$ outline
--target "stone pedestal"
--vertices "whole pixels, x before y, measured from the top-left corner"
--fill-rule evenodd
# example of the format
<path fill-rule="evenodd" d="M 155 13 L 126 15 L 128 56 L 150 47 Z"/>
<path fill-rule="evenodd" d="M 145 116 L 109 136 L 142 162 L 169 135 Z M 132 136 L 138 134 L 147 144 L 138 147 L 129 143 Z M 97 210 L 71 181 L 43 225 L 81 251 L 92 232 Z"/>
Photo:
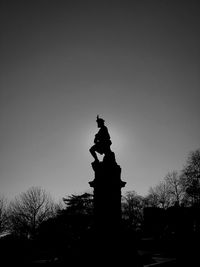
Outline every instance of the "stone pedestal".
<path fill-rule="evenodd" d="M 90 245 L 90 253 L 94 258 L 92 264 L 106 266 L 122 265 L 127 265 L 133 262 L 135 267 L 143 267 L 141 260 L 134 245 L 134 239 L 132 238 L 132 234 L 121 222 L 121 190 L 125 185 L 127 183 L 121 180 L 121 167 L 116 162 L 113 157 L 104 157 L 103 162 L 93 162 L 92 165 L 95 175 L 94 180 L 88 183 L 94 189 L 94 226 L 89 243 Z"/>
<path fill-rule="evenodd" d="M 109 163 L 111 162 L 92 162 L 92 166 L 95 173 L 95 177 L 93 181 L 89 182 L 90 186 L 94 189 L 94 207 L 95 225 L 99 232 L 108 230 L 110 233 L 114 231 L 120 226 L 121 220 L 121 188 L 125 187 L 126 182 L 121 181 L 121 167 L 115 162 Z"/>

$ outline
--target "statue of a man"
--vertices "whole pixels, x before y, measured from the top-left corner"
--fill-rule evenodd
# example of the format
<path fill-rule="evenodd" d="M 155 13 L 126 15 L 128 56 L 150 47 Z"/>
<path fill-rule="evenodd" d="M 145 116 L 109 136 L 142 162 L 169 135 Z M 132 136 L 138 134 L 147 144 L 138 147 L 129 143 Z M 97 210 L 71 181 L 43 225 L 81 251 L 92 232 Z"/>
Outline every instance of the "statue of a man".
<path fill-rule="evenodd" d="M 110 147 L 112 143 L 110 139 L 110 136 L 107 128 L 104 124 L 104 120 L 98 116 L 97 115 L 97 120 L 96 120 L 98 128 L 100 128 L 97 134 L 95 135 L 94 144 L 89 150 L 92 156 L 94 157 L 95 161 L 99 161 L 96 152 L 97 152 L 102 155 L 103 154 L 108 154 L 111 152 Z"/>

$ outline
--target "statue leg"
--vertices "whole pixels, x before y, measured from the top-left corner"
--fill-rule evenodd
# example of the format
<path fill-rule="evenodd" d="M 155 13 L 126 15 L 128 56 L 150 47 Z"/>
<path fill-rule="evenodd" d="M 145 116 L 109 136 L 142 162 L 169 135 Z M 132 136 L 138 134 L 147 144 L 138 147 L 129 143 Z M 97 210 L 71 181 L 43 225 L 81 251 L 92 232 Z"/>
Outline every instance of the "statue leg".
<path fill-rule="evenodd" d="M 95 145 L 91 147 L 89 151 L 90 151 L 91 155 L 94 157 L 95 161 L 99 161 L 97 156 L 96 151 Z"/>

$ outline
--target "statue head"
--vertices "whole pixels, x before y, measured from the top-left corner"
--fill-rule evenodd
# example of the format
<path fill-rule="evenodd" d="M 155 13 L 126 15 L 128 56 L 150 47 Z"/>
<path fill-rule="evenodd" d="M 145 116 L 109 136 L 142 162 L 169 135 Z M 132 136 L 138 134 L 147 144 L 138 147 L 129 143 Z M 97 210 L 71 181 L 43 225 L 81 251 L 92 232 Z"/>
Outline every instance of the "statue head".
<path fill-rule="evenodd" d="M 105 123 L 104 119 L 100 118 L 98 114 L 97 117 L 96 121 L 98 125 L 98 127 L 102 127 L 100 126 L 104 125 L 104 121 Z"/>

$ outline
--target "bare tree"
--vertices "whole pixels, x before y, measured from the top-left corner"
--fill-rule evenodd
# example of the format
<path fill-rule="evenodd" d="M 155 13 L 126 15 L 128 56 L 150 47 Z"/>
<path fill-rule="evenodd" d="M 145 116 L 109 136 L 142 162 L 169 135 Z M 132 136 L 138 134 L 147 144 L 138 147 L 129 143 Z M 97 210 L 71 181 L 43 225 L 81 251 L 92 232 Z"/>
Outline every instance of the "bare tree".
<path fill-rule="evenodd" d="M 190 198 L 192 205 L 200 205 L 200 149 L 198 149 L 196 150 L 191 152 L 188 157 L 186 164 L 183 169 L 182 171 L 181 182 L 184 189 L 189 198 Z"/>
<path fill-rule="evenodd" d="M 7 200 L 4 198 L 6 197 L 0 196 L 0 234 L 7 230 L 7 218 L 8 220 L 7 215 Z"/>
<path fill-rule="evenodd" d="M 149 192 L 149 193 L 146 198 L 146 202 L 147 206 L 155 207 L 168 208 L 170 204 L 170 197 L 168 184 L 164 181 L 163 181 L 154 187 L 150 187 Z"/>
<path fill-rule="evenodd" d="M 145 205 L 145 207 L 158 207 L 159 205 L 159 199 L 158 195 L 154 189 L 153 187 L 150 187 L 147 197 L 146 195 L 144 199 Z"/>
<path fill-rule="evenodd" d="M 44 190 L 39 187 L 32 187 L 23 193 L 13 201 L 10 203 L 9 210 L 9 216 L 12 230 L 15 234 L 22 235 L 28 237 L 34 238 L 36 234 L 38 228 L 41 223 L 49 218 L 54 216 L 56 214 L 57 206 L 52 200 L 49 194 L 47 194 Z"/>
<path fill-rule="evenodd" d="M 180 177 L 177 171 L 171 171 L 173 172 L 169 172 L 165 177 L 164 180 L 167 186 L 168 190 L 168 192 L 170 200 L 170 204 L 174 206 L 174 205 L 179 206 L 180 206 L 184 196 L 184 191 L 181 182 Z"/>

